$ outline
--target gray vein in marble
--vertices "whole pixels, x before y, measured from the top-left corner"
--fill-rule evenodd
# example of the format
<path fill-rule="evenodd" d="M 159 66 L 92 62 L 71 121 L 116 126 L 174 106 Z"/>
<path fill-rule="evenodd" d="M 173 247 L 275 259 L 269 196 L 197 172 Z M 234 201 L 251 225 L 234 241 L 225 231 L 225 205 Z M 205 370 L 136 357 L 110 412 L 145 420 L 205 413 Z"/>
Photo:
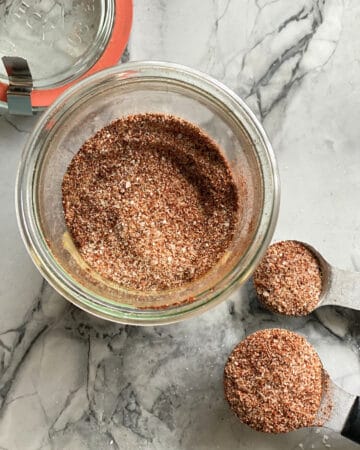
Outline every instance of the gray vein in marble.
<path fill-rule="evenodd" d="M 217 31 L 219 26 L 219 24 L 224 17 L 228 11 L 231 1 L 232 0 L 227 0 L 227 2 L 222 13 L 216 18 L 215 23 L 215 31 Z M 213 0 L 213 7 L 216 8 L 217 4 L 216 0 Z"/>
<path fill-rule="evenodd" d="M 278 2 L 281 0 L 268 0 L 270 1 L 264 0 L 262 5 L 260 2 L 263 0 L 255 0 L 255 4 L 256 4 L 259 10 L 265 8 L 263 7 L 268 6 L 270 5 Z"/>
<path fill-rule="evenodd" d="M 17 131 L 21 133 L 30 134 L 30 132 L 31 131 L 20 128 L 20 126 L 16 124 L 11 120 L 9 115 L 6 114 L 3 116 L 5 121 L 12 127 Z"/>
<path fill-rule="evenodd" d="M 129 48 L 127 45 L 121 57 L 121 63 L 125 63 L 129 61 L 130 59 L 130 55 Z"/>
<path fill-rule="evenodd" d="M 351 259 L 353 266 L 353 267 L 355 271 L 359 271 L 360 272 L 359 258 L 358 260 L 355 255 L 351 255 Z"/>
<path fill-rule="evenodd" d="M 160 419 L 160 420 L 166 424 L 168 428 L 172 431 L 175 429 L 174 416 L 174 410 L 178 409 L 181 405 L 181 399 L 179 395 L 178 390 L 176 385 L 169 385 L 165 390 L 161 392 L 155 400 L 150 412 Z"/>
<path fill-rule="evenodd" d="M 0 388 L 0 409 L 6 400 L 7 396 L 18 371 L 24 359 L 30 351 L 32 346 L 46 329 L 48 328 L 49 324 L 45 322 L 41 309 L 41 304 L 47 283 L 43 281 L 40 291 L 24 321 L 17 329 L 9 329 L 1 333 L 0 336 L 5 336 L 11 333 L 15 333 L 17 336 L 10 352 L 7 365 L 2 365 Z"/>
<path fill-rule="evenodd" d="M 53 323 L 58 319 L 57 316 L 59 309 L 55 307 L 53 316 L 47 314 L 46 307 L 47 302 L 51 301 L 51 296 L 52 290 L 44 280 L 43 281 L 38 294 L 34 300 L 29 310 L 23 319 L 23 321 L 18 327 L 5 330 L 1 332 L 1 346 L 4 350 L 1 355 L 0 382 L 0 418 L 4 410 L 4 407 L 17 400 L 28 397 L 32 395 L 37 395 L 36 393 L 8 398 L 12 386 L 16 379 L 17 374 L 32 348 L 39 338 L 48 328 Z M 5 345 L 3 340 L 8 340 L 10 344 Z"/>
<path fill-rule="evenodd" d="M 119 424 L 119 420 L 123 426 L 129 429 L 134 433 L 141 438 L 151 442 L 153 440 L 147 426 L 147 420 L 142 417 L 142 409 L 131 383 L 128 383 L 120 393 L 116 409 L 111 418 L 115 425 Z"/>
<path fill-rule="evenodd" d="M 307 11 L 304 6 L 295 14 L 290 17 L 280 24 L 277 30 L 267 35 L 254 45 L 243 58 L 242 68 L 246 65 L 246 61 L 247 55 L 253 51 L 258 46 L 263 43 L 264 39 L 276 33 L 279 35 L 286 27 L 294 22 L 305 20 L 311 17 L 311 26 L 309 31 L 290 47 L 285 50 L 280 56 L 273 60 L 263 75 L 255 82 L 246 98 L 248 98 L 255 94 L 261 119 L 264 120 L 276 105 L 287 96 L 291 88 L 295 83 L 300 81 L 306 73 L 298 74 L 301 62 L 308 48 L 310 42 L 323 22 L 323 7 L 326 0 L 318 0 L 314 6 Z M 264 106 L 262 101 L 261 88 L 267 86 L 272 79 L 276 74 L 284 63 L 292 59 L 294 59 L 294 63 L 291 72 L 290 78 L 282 87 L 270 104 Z"/>

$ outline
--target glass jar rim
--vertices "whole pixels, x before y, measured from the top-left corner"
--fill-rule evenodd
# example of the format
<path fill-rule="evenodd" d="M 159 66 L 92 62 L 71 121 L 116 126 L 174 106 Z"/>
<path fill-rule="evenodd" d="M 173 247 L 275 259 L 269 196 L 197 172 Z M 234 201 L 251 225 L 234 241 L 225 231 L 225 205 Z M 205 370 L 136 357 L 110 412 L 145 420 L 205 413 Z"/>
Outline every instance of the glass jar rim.
<path fill-rule="evenodd" d="M 259 121 L 246 104 L 234 92 L 217 80 L 199 71 L 178 64 L 153 61 L 138 61 L 107 69 L 97 73 L 73 86 L 60 96 L 40 119 L 28 140 L 19 167 L 16 185 L 16 206 L 19 228 L 26 247 L 35 264 L 42 274 L 55 289 L 72 303 L 96 316 L 116 322 L 137 325 L 151 325 L 172 323 L 195 315 L 221 302 L 228 293 L 249 278 L 267 247 L 273 234 L 278 215 L 280 190 L 276 160 L 269 140 Z M 96 83 L 98 84 L 112 76 L 127 78 L 147 80 L 155 79 L 163 81 L 170 80 L 180 82 L 190 90 L 199 89 L 208 99 L 222 104 L 229 114 L 250 133 L 260 164 L 263 180 L 263 206 L 255 236 L 242 257 L 245 269 L 238 273 L 239 263 L 216 285 L 200 294 L 190 303 L 185 303 L 165 309 L 143 309 L 127 307 L 95 294 L 78 283 L 63 270 L 52 254 L 43 237 L 35 218 L 33 197 L 36 190 L 33 181 L 37 161 L 42 150 L 36 146 L 37 139 L 54 111 L 58 110 L 67 98 L 79 96 Z"/>

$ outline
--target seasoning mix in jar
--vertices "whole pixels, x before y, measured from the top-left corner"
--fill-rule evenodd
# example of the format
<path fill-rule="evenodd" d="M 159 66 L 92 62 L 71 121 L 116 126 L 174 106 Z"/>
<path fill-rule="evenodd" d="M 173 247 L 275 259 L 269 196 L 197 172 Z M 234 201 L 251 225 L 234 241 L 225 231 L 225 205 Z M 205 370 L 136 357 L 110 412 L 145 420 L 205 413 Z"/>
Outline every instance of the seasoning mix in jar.
<path fill-rule="evenodd" d="M 77 83 L 63 94 L 43 115 L 29 140 L 20 165 L 17 190 L 17 203 L 20 227 L 26 244 L 35 262 L 48 280 L 61 294 L 80 307 L 101 317 L 120 322 L 138 324 L 169 323 L 189 317 L 219 303 L 251 275 L 271 239 L 278 213 L 279 189 L 277 170 L 271 146 L 261 126 L 243 101 L 219 82 L 204 74 L 177 64 L 149 62 L 127 63 L 100 72 Z"/>
<path fill-rule="evenodd" d="M 197 127 L 184 120 L 164 114 L 139 114 L 119 119 L 105 127 L 85 142 L 70 164 L 64 176 L 62 190 L 66 224 L 72 238 L 82 258 L 101 276 L 129 289 L 152 290 L 168 289 L 189 283 L 207 273 L 225 253 L 233 238 L 239 211 L 239 197 L 232 175 L 217 145 Z"/>

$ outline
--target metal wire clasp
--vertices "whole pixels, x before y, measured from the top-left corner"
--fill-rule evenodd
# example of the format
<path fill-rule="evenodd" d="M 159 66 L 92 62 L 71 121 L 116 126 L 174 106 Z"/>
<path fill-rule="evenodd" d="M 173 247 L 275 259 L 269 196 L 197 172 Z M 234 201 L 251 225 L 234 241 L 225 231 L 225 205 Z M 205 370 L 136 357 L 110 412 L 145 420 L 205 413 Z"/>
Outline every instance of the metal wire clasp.
<path fill-rule="evenodd" d="M 9 86 L 7 92 L 7 98 L 8 110 L 10 114 L 21 115 L 33 115 L 30 95 L 33 88 L 33 82 L 31 73 L 27 62 L 24 58 L 11 56 L 3 56 L 2 58 L 9 80 Z"/>

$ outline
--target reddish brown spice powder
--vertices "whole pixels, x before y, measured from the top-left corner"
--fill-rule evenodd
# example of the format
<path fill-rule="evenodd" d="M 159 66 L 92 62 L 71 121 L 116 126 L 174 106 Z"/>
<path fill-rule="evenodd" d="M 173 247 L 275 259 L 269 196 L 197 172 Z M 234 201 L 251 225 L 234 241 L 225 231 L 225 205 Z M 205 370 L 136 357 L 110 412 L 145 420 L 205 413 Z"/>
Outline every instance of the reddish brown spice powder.
<path fill-rule="evenodd" d="M 282 314 L 300 316 L 309 314 L 318 304 L 322 288 L 322 278 L 321 269 L 317 258 L 310 249 L 300 242 L 294 241 L 284 241 L 273 244 L 269 247 L 264 257 L 260 263 L 254 274 L 254 284 L 258 297 L 267 308 L 274 312 Z"/>
<path fill-rule="evenodd" d="M 83 259 L 100 275 L 125 287 L 142 290 L 166 289 L 180 286 L 197 279 L 207 273 L 223 255 L 233 238 L 239 208 L 237 191 L 232 175 L 218 146 L 198 127 L 177 117 L 161 114 L 139 114 L 122 118 L 105 127 L 87 140 L 72 160 L 63 179 L 62 189 L 65 220 L 75 245 Z"/>
<path fill-rule="evenodd" d="M 265 329 L 254 333 L 238 344 L 229 357 L 225 366 L 224 379 L 225 396 L 231 408 L 242 422 L 259 431 L 271 433 L 279 433 L 288 432 L 303 427 L 320 425 L 318 413 L 323 395 L 324 383 L 324 373 L 321 362 L 314 348 L 301 335 L 282 329 Z"/>

